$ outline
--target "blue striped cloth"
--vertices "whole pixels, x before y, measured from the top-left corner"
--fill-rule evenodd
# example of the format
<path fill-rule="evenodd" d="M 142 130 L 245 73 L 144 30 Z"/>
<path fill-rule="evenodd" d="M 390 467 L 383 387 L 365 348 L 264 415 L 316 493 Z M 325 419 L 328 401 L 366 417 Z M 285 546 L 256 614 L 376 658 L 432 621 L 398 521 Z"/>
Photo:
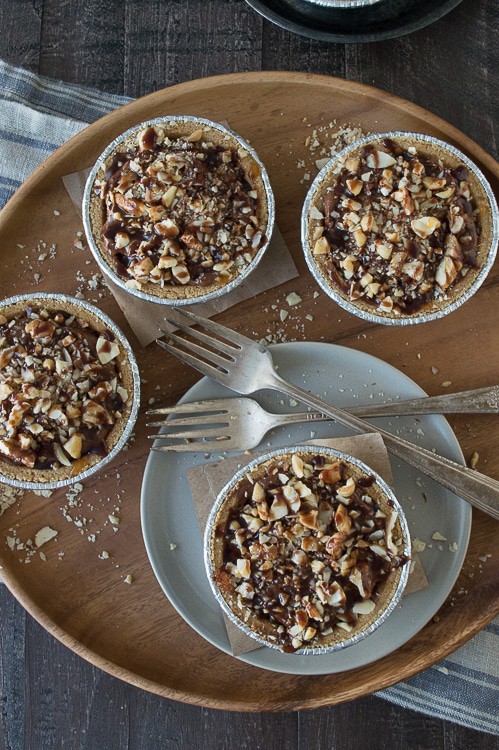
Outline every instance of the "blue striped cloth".
<path fill-rule="evenodd" d="M 127 102 L 127 98 L 43 78 L 0 61 L 0 207 L 4 204 L 14 191 L 49 154 L 92 121 Z M 375 694 L 401 706 L 485 732 L 499 734 L 499 617 L 463 647 L 436 666 L 408 680 Z"/>

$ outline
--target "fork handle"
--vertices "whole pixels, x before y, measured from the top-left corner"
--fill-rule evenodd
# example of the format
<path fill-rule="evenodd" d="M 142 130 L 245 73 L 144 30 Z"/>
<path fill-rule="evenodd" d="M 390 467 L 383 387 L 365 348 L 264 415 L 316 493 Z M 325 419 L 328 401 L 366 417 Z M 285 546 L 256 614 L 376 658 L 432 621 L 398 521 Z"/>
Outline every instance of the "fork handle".
<path fill-rule="evenodd" d="M 499 384 L 471 390 L 434 396 L 417 398 L 408 400 L 377 404 L 348 407 L 347 411 L 351 414 L 365 418 L 380 416 L 396 415 L 400 416 L 409 415 L 473 413 L 499 413 Z"/>
<path fill-rule="evenodd" d="M 499 520 L 499 482 L 486 476 L 383 430 L 373 426 L 354 415 L 350 414 L 311 394 L 274 373 L 262 387 L 266 387 L 283 392 L 292 397 L 323 413 L 357 433 L 367 432 L 380 434 L 390 452 L 413 466 L 477 508 Z"/>
<path fill-rule="evenodd" d="M 476 414 L 482 414 L 499 413 L 499 384 L 471 390 L 434 396 L 419 397 L 412 399 L 373 404 L 366 404 L 344 407 L 344 410 L 350 414 L 363 418 L 394 416 L 471 413 Z M 330 420 L 328 416 L 316 412 L 296 413 L 288 414 L 279 414 L 273 426 L 301 422 Z"/>

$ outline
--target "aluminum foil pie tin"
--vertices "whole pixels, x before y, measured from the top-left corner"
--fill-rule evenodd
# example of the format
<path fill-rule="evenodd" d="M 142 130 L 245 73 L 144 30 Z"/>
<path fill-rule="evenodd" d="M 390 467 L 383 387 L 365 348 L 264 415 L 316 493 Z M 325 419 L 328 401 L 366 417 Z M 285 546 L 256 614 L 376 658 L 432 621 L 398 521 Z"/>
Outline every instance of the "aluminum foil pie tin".
<path fill-rule="evenodd" d="M 277 645 L 257 634 L 241 619 L 237 617 L 221 593 L 215 579 L 216 573 L 213 562 L 212 547 L 217 531 L 217 521 L 219 513 L 229 493 L 248 472 L 269 460 L 287 454 L 302 452 L 313 453 L 354 465 L 365 474 L 374 476 L 376 486 L 397 513 L 403 542 L 402 554 L 410 558 L 411 546 L 409 527 L 403 510 L 391 489 L 381 476 L 359 459 L 329 447 L 303 444 L 275 449 L 260 455 L 240 469 L 226 484 L 219 493 L 208 518 L 204 535 L 204 560 L 206 572 L 213 594 L 227 617 L 244 633 L 260 645 L 280 650 Z M 399 603 L 408 580 L 410 564 L 408 562 L 399 568 L 400 576 L 392 597 L 387 605 L 369 627 L 351 636 L 346 633 L 344 639 L 327 646 L 299 648 L 295 653 L 299 655 L 319 655 L 337 651 L 358 643 L 378 629 Z"/>
<path fill-rule="evenodd" d="M 205 118 L 184 115 L 171 115 L 145 121 L 133 126 L 113 140 L 100 155 L 87 178 L 82 205 L 83 222 L 87 241 L 96 261 L 104 275 L 124 291 L 142 300 L 159 304 L 171 306 L 191 305 L 215 300 L 229 293 L 246 279 L 261 261 L 270 243 L 275 219 L 275 203 L 273 193 L 265 166 L 252 146 L 238 134 L 222 124 Z M 112 259 L 105 251 L 100 249 L 92 228 L 91 211 L 94 181 L 105 166 L 107 159 L 122 146 L 125 141 L 149 126 L 162 125 L 168 132 L 168 125 L 175 129 L 183 123 L 191 126 L 199 126 L 212 129 L 229 140 L 231 144 L 243 148 L 258 166 L 266 204 L 267 222 L 265 231 L 266 241 L 258 250 L 251 262 L 226 284 L 205 293 L 177 298 L 150 292 L 143 289 L 132 289 L 125 284 L 127 280 L 116 272 Z"/>
<path fill-rule="evenodd" d="M 326 8 L 340 8 L 344 9 L 353 8 L 361 8 L 378 4 L 385 0 L 304 0 L 309 3 Z"/>
<path fill-rule="evenodd" d="M 366 136 L 347 146 L 322 167 L 308 190 L 303 206 L 301 220 L 301 237 L 304 254 L 310 272 L 323 291 L 342 308 L 365 321 L 394 326 L 408 326 L 440 319 L 456 310 L 474 295 L 485 280 L 495 261 L 499 236 L 499 213 L 497 203 L 490 184 L 477 165 L 458 149 L 444 141 L 422 133 L 402 131 L 390 131 Z M 425 155 L 442 159 L 446 165 L 446 156 L 450 165 L 455 166 L 458 162 L 467 167 L 474 201 L 479 210 L 482 231 L 479 243 L 480 264 L 477 272 L 469 273 L 470 279 L 464 278 L 451 288 L 447 300 L 436 301 L 429 310 L 424 308 L 414 314 L 387 315 L 378 311 L 375 305 L 350 300 L 346 294 L 325 275 L 313 256 L 310 235 L 310 215 L 317 193 L 327 185 L 330 177 L 334 177 L 334 170 L 348 157 L 364 146 L 377 143 L 381 145 L 384 139 L 402 142 L 406 146 L 413 145 Z"/>
<path fill-rule="evenodd" d="M 93 325 L 98 324 L 112 332 L 124 354 L 125 367 L 122 368 L 126 373 L 129 390 L 128 401 L 131 405 L 125 412 L 123 426 L 108 454 L 100 458 L 94 463 L 72 476 L 52 481 L 27 481 L 15 478 L 5 473 L 2 467 L 3 462 L 0 458 L 0 481 L 11 486 L 27 490 L 51 490 L 81 482 L 99 471 L 116 457 L 124 447 L 133 430 L 137 418 L 140 402 L 140 376 L 134 353 L 126 337 L 110 317 L 88 302 L 64 294 L 54 293 L 35 293 L 13 296 L 0 301 L 0 312 L 4 312 L 8 308 L 20 309 L 30 304 L 45 307 L 52 310 L 74 310 L 76 315 L 81 310 L 81 317 Z M 59 470 L 54 469 L 54 474 Z"/>

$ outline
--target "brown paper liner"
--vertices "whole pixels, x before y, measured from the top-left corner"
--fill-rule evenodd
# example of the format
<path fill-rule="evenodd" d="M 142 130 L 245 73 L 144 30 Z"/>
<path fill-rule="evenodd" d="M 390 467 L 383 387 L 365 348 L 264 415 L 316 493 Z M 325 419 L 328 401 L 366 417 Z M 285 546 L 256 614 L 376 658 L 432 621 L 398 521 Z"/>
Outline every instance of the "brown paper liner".
<path fill-rule="evenodd" d="M 210 463 L 191 469 L 188 473 L 188 480 L 198 518 L 203 535 L 209 514 L 219 492 L 237 471 L 259 455 L 255 454 L 246 454 Z M 322 445 L 340 450 L 363 461 L 383 478 L 392 487 L 393 479 L 387 451 L 381 436 L 377 434 L 363 434 L 358 436 L 332 439 L 306 440 L 307 444 Z M 245 634 L 224 614 L 224 620 L 233 655 L 237 656 L 258 649 L 262 646 Z M 412 559 L 413 563 L 406 588 L 403 595 L 405 596 L 426 587 L 428 583 L 419 558 L 413 552 Z"/>
<path fill-rule="evenodd" d="M 243 301 L 254 297 L 262 292 L 278 286 L 298 276 L 298 272 L 291 255 L 277 226 L 274 226 L 272 237 L 262 259 L 256 268 L 241 284 L 230 292 L 212 301 L 184 307 L 206 317 L 210 317 Z M 104 274 L 104 279 L 142 346 L 146 346 L 160 336 L 159 328 L 164 324 L 164 305 L 142 300 L 123 290 Z M 86 169 L 63 177 L 63 182 L 76 210 L 81 217 L 83 196 L 86 180 L 90 171 Z"/>

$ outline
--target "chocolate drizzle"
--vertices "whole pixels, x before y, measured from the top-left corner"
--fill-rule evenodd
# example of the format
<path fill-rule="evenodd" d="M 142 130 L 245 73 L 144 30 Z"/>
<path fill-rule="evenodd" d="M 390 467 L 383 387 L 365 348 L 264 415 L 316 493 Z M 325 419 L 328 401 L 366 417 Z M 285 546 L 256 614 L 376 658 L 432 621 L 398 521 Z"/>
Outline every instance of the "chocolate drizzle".
<path fill-rule="evenodd" d="M 41 308 L 28 307 L 8 321 L 4 316 L 0 325 L 0 388 L 2 395 L 0 402 L 0 455 L 2 460 L 32 469 L 43 470 L 71 464 L 74 459 L 90 454 L 104 456 L 108 452 L 106 438 L 123 411 L 124 405 L 123 396 L 116 390 L 121 381 L 119 370 L 114 358 L 104 364 L 99 357 L 113 356 L 114 334 L 105 328 L 97 333 L 83 320 L 64 310 L 49 311 Z"/>
<path fill-rule="evenodd" d="M 258 249 L 266 242 L 264 228 L 260 224 L 262 197 L 259 193 L 259 170 L 254 160 L 235 146 L 223 146 L 209 142 L 209 132 L 169 138 L 160 128 L 148 127 L 137 135 L 137 145 L 115 155 L 108 164 L 103 182 L 96 182 L 95 193 L 101 200 L 103 245 L 113 260 L 118 275 L 141 286 L 146 283 L 155 284 L 160 288 L 177 287 L 203 287 L 225 284 L 251 262 Z"/>
<path fill-rule="evenodd" d="M 366 612 L 376 608 L 379 594 L 391 573 L 408 560 L 401 550 L 400 533 L 387 502 L 381 507 L 373 491 L 374 477 L 357 472 L 353 474 L 350 466 L 319 454 L 303 454 L 293 457 L 288 454 L 257 467 L 237 484 L 226 501 L 230 509 L 216 528 L 215 538 L 222 547 L 221 564 L 216 575 L 219 587 L 235 613 L 254 630 L 286 652 L 292 652 L 302 647 L 320 645 L 337 632 L 348 638 L 348 631 L 357 627 L 362 619 L 360 603 L 368 602 Z"/>
<path fill-rule="evenodd" d="M 478 214 L 470 189 L 467 168 L 463 165 L 448 168 L 441 160 L 385 138 L 379 145 L 369 143 L 346 157 L 343 166 L 316 200 L 316 206 L 323 215 L 322 234 L 328 245 L 328 253 L 321 245 L 313 254 L 334 286 L 338 286 L 349 300 L 361 302 L 391 316 L 416 313 L 438 300 L 446 300 L 469 270 L 477 267 L 477 252 L 480 229 Z"/>

